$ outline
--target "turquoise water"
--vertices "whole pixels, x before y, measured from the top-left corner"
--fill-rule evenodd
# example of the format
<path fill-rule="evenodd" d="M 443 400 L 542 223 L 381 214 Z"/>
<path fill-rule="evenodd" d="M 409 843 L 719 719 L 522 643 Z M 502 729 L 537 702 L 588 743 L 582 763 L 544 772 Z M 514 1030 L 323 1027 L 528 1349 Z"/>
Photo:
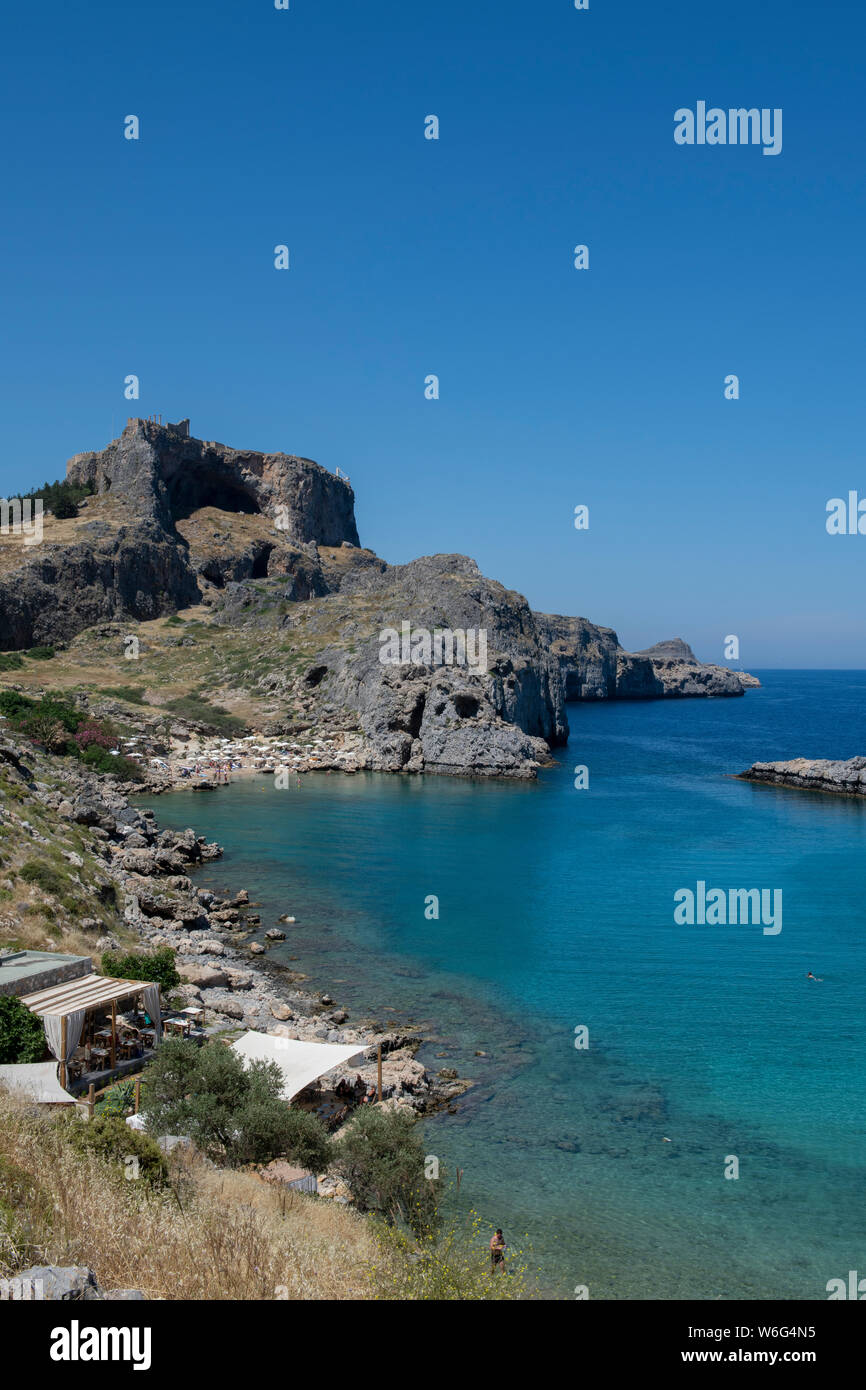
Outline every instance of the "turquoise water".
<path fill-rule="evenodd" d="M 225 844 L 226 856 L 198 881 L 247 888 L 262 904 L 263 930 L 285 911 L 299 918 L 280 954 L 351 1008 L 353 1019 L 421 1022 L 430 1041 L 420 1056 L 478 1080 L 457 1111 L 426 1121 L 427 1151 L 464 1170 L 460 1197 L 516 1244 L 527 1234 L 547 1289 L 564 1298 L 586 1284 L 591 1298 L 826 1298 L 826 1281 L 866 1267 L 866 1077 L 863 1010 L 866 963 L 862 893 L 866 806 L 842 799 L 755 786 L 730 778 L 755 760 L 799 756 L 845 757 L 866 751 L 866 672 L 767 672 L 744 699 L 570 706 L 571 741 L 556 767 L 531 785 L 417 777 L 310 775 L 280 792 L 264 777 L 206 796 L 183 793 L 158 801 L 159 820 L 176 828 L 189 823 Z M 710 887 L 777 888 L 783 892 L 783 931 L 772 937 L 756 926 L 680 926 L 673 923 L 674 892 L 701 879 Z M 574 765 L 589 766 L 589 790 L 574 789 Z M 574 1049 L 574 1029 L 588 1027 L 589 1049 Z M 425 918 L 425 899 L 439 896 L 439 920 Z M 729 1155 L 739 1158 L 739 1179 L 723 1177 Z"/>

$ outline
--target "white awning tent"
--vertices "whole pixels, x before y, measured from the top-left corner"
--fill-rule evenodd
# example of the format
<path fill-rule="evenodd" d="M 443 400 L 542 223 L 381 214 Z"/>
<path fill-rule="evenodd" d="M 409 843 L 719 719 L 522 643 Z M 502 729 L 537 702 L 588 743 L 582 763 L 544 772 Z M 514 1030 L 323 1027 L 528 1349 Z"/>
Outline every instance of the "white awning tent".
<path fill-rule="evenodd" d="M 103 976 L 92 973 L 21 997 L 21 1002 L 32 1012 L 42 1016 L 63 1017 L 79 1011 L 106 1005 L 134 995 L 141 994 L 153 987 L 150 982 Z"/>
<path fill-rule="evenodd" d="M 39 1063 L 4 1065 L 0 1066 L 0 1085 L 5 1086 L 20 1099 L 35 1101 L 44 1104 L 76 1104 L 75 1098 L 62 1087 L 57 1076 L 57 1061 Z"/>
<path fill-rule="evenodd" d="M 273 1061 L 278 1065 L 284 1076 L 283 1097 L 287 1102 L 320 1077 L 355 1058 L 364 1055 L 366 1049 L 363 1044 L 344 1045 L 296 1040 L 250 1030 L 232 1045 L 248 1064 L 255 1060 Z"/>

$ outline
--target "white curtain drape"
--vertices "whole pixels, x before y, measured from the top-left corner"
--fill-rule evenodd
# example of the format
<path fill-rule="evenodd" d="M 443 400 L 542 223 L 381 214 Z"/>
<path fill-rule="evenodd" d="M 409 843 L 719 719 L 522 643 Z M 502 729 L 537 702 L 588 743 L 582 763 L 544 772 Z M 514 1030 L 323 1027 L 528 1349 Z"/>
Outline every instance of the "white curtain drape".
<path fill-rule="evenodd" d="M 63 1017 L 54 1015 L 44 1015 L 43 1020 L 45 1035 L 50 1051 L 56 1059 L 65 1063 L 70 1060 L 79 1044 L 85 1018 L 85 1010 L 80 1010 L 66 1015 L 66 1044 L 65 1055 L 62 1055 L 62 1031 Z"/>
<path fill-rule="evenodd" d="M 156 1041 L 160 1040 L 162 1032 L 159 992 L 159 985 L 150 983 L 142 992 L 143 1005 L 154 1025 Z"/>

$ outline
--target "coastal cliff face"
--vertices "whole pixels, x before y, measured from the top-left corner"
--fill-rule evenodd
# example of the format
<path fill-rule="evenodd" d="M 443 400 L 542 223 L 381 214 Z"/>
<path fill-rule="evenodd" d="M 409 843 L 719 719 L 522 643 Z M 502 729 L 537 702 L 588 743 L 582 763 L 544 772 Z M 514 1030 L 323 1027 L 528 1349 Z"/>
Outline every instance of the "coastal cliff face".
<path fill-rule="evenodd" d="M 718 666 L 699 663 L 691 649 L 682 639 L 671 639 L 639 653 L 629 653 L 620 646 L 617 635 L 613 630 L 596 626 L 585 619 L 535 613 L 536 624 L 543 641 L 559 665 L 566 699 L 570 701 L 609 699 L 647 699 L 676 697 L 739 696 L 748 687 L 761 684 L 754 676 Z"/>
<path fill-rule="evenodd" d="M 549 749 L 565 742 L 569 731 L 558 665 L 545 649 L 526 599 L 483 576 L 474 561 L 462 555 L 438 555 L 391 567 L 367 551 L 354 550 L 319 555 L 331 592 L 312 601 L 286 606 L 265 591 L 251 599 L 247 586 L 230 586 L 214 599 L 214 619 L 222 625 L 290 633 L 307 655 L 302 668 L 267 672 L 261 685 L 320 726 L 333 721 L 345 728 L 347 716 L 364 737 L 372 770 L 528 777 L 549 758 Z M 465 635 L 469 652 L 483 632 L 484 663 L 450 664 L 398 644 L 397 660 L 389 660 L 383 633 L 402 634 L 405 626 L 414 635 L 446 631 Z"/>
<path fill-rule="evenodd" d="M 85 642 L 95 651 L 121 645 L 118 622 L 126 632 L 184 610 L 196 610 L 195 625 L 209 628 L 214 658 L 205 680 L 204 650 L 194 660 L 189 695 L 215 699 L 242 718 L 290 729 L 314 725 L 360 736 L 366 750 L 357 764 L 377 770 L 530 777 L 568 737 L 567 701 L 741 694 L 754 677 L 699 663 L 679 639 L 633 655 L 622 648 L 615 632 L 579 617 L 534 613 L 523 596 L 482 575 L 474 561 L 463 555 L 432 555 L 394 567 L 359 545 L 350 485 L 306 458 L 230 448 L 190 437 L 187 420 L 173 426 L 138 419 L 103 451 L 78 454 L 67 465 L 67 481 L 93 489 L 74 518 L 45 517 L 42 544 L 0 543 L 0 651 Z M 483 661 L 402 646 L 383 661 L 383 632 L 470 634 L 485 641 Z M 148 631 L 139 628 L 148 681 L 146 704 L 178 694 L 178 662 L 160 663 L 156 649 L 181 640 Z"/>
<path fill-rule="evenodd" d="M 675 697 L 713 696 L 720 697 L 743 695 L 745 688 L 759 687 L 760 683 L 754 675 L 713 664 L 700 664 L 691 649 L 680 637 L 661 642 L 635 655 L 637 659 L 649 659 L 656 677 L 661 682 L 664 696 Z"/>
<path fill-rule="evenodd" d="M 742 779 L 795 789 L 824 792 L 842 795 L 862 797 L 866 795 L 866 757 L 856 757 L 842 761 L 798 759 L 754 764 L 738 776 Z"/>
<path fill-rule="evenodd" d="M 474 561 L 462 555 L 436 555 L 379 571 L 367 565 L 349 571 L 339 590 L 348 624 L 362 602 L 367 630 L 351 652 L 341 645 L 322 652 L 321 661 L 328 666 L 327 699 L 359 712 L 361 728 L 376 749 L 376 765 L 384 770 L 433 770 L 455 773 L 470 769 L 483 775 L 523 775 L 548 757 L 547 747 L 564 743 L 569 733 L 558 666 L 544 649 L 526 599 L 483 576 Z M 444 630 L 485 635 L 486 669 L 413 660 L 383 665 L 381 633 L 389 629 L 399 633 L 405 623 L 412 632 Z"/>

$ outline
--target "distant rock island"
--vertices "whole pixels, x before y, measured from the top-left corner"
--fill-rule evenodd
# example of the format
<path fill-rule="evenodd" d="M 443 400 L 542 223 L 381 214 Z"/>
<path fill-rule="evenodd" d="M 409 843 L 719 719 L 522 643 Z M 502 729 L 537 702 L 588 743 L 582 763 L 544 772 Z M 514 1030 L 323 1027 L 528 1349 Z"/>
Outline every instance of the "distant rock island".
<path fill-rule="evenodd" d="M 742 779 L 796 789 L 859 797 L 866 796 L 866 757 L 854 757 L 847 760 L 811 760 L 802 758 L 786 761 L 756 763 L 738 776 Z"/>
<path fill-rule="evenodd" d="M 259 707 L 273 727 L 354 730 L 363 737 L 367 767 L 376 770 L 530 777 L 568 737 L 567 702 L 741 695 L 758 680 L 742 672 L 699 663 L 685 641 L 675 638 L 638 653 L 624 651 L 615 632 L 582 618 L 534 613 L 523 596 L 482 575 L 475 562 L 464 555 L 432 555 L 395 567 L 360 545 L 350 481 L 298 456 L 238 449 L 191 436 L 188 419 L 171 425 L 135 417 L 105 450 L 74 455 L 67 465 L 67 482 L 92 489 L 73 519 L 46 518 L 42 545 L 0 544 L 0 651 L 18 651 L 42 644 L 64 647 L 86 631 L 116 641 L 104 624 L 121 623 L 126 630 L 196 608 L 227 655 L 210 694 L 260 728 Z M 419 661 L 382 664 L 381 632 L 408 623 L 414 629 L 485 632 L 488 656 L 484 670 Z M 147 704 L 160 700 L 150 662 Z"/>

